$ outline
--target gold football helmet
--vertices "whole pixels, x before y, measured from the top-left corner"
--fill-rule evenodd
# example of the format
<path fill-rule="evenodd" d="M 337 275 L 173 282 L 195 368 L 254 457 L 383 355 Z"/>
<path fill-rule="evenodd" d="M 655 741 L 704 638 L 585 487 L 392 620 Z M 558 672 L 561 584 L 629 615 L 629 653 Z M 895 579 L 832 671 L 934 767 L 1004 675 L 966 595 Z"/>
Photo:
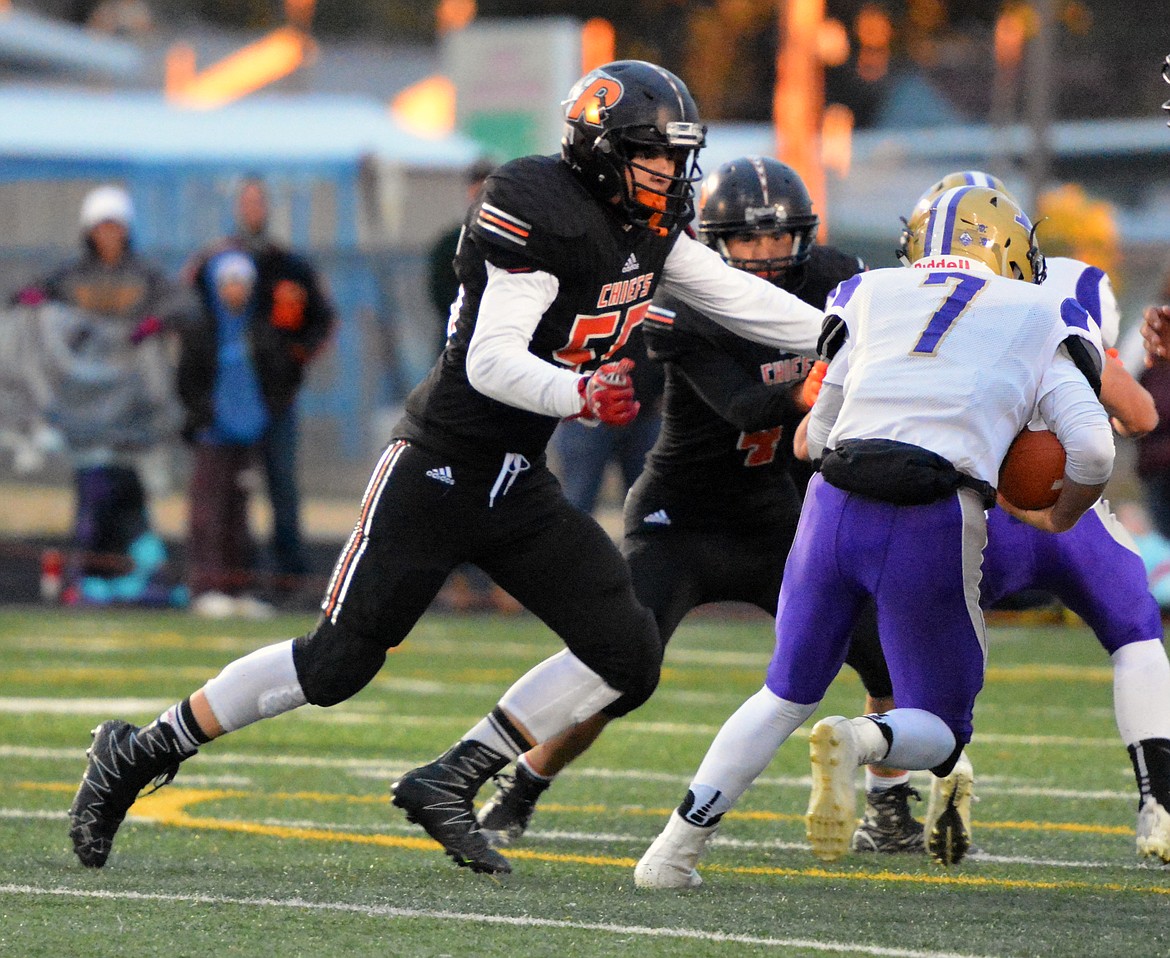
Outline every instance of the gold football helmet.
<path fill-rule="evenodd" d="M 945 191 L 930 204 L 918 228 L 910 232 L 906 253 L 910 262 L 926 257 L 937 256 L 964 257 L 979 260 L 1002 276 L 1040 284 L 1045 276 L 1044 260 L 1034 241 L 1034 226 L 1016 203 L 1005 193 L 985 187 L 959 186 Z"/>
<path fill-rule="evenodd" d="M 920 195 L 908 219 L 903 219 L 903 225 L 896 254 L 899 260 L 909 266 L 907 251 L 910 234 L 920 228 L 933 201 L 943 193 L 950 189 L 961 186 L 979 186 L 996 190 L 1010 197 L 1010 193 L 999 178 L 979 170 L 949 172 Z"/>

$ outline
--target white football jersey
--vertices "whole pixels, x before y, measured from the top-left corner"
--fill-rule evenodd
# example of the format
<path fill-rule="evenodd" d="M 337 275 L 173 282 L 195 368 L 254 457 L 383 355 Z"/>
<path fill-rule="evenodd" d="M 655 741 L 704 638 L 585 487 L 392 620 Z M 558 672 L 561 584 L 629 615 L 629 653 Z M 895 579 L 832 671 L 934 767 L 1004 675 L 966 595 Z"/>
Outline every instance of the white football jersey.
<path fill-rule="evenodd" d="M 1061 296 L 1074 298 L 1084 307 L 1100 328 L 1102 341 L 1106 348 L 1116 347 L 1120 332 L 1120 314 L 1119 307 L 1108 276 L 1100 269 L 1078 260 L 1064 257 L 1053 257 L 1045 259 L 1047 272 L 1043 287 L 1053 290 Z"/>
<path fill-rule="evenodd" d="M 842 386 L 842 404 L 828 437 L 827 449 L 849 439 L 882 438 L 913 444 L 943 456 L 962 472 L 996 485 L 999 467 L 1011 441 L 1030 419 L 1044 396 L 1065 382 L 1093 400 L 1092 388 L 1060 345 L 1071 335 L 1081 335 L 1103 360 L 1098 327 L 1075 301 L 1061 298 L 1054 290 L 1002 277 L 978 261 L 949 256 L 921 259 L 911 268 L 877 269 L 846 280 L 831 296 L 825 314 L 840 316 L 849 330 L 846 342 L 830 364 L 825 383 Z"/>

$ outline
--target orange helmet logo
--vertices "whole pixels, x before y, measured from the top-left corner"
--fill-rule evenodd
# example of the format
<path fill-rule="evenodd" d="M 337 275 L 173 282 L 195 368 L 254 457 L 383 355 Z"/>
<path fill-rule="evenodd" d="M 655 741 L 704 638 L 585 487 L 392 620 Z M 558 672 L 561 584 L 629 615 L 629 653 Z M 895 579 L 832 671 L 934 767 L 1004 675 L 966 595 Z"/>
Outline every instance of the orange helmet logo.
<path fill-rule="evenodd" d="M 624 92 L 622 84 L 616 79 L 603 75 L 599 75 L 586 85 L 580 94 L 573 100 L 566 113 L 566 119 L 570 121 L 581 119 L 587 124 L 600 128 L 603 124 L 603 111 L 619 102 Z"/>

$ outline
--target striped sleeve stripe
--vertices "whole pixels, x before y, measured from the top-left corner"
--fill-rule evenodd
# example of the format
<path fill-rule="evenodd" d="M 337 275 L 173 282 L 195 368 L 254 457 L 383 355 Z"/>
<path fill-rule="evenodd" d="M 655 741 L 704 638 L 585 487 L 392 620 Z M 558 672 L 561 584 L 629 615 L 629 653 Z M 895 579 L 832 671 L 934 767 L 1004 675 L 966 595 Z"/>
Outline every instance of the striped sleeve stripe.
<path fill-rule="evenodd" d="M 398 441 L 390 445 L 383 454 L 372 474 L 362 500 L 358 520 L 333 570 L 321 609 L 334 625 L 358 564 L 367 546 L 369 533 L 380 497 L 398 459 L 409 444 L 404 441 Z"/>
<path fill-rule="evenodd" d="M 522 246 L 526 245 L 531 229 L 531 225 L 485 202 L 481 207 L 477 219 L 477 223 L 481 228 L 507 239 Z"/>
<path fill-rule="evenodd" d="M 658 306 L 652 306 L 647 310 L 645 321 L 651 323 L 655 323 L 665 327 L 672 327 L 677 316 L 677 312 Z"/>

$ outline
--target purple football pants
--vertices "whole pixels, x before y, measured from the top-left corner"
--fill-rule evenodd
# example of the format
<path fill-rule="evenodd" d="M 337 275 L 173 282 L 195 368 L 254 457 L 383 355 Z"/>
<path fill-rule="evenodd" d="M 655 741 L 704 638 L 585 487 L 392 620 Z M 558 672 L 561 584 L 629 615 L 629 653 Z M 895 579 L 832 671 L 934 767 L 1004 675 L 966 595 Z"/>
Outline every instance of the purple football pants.
<path fill-rule="evenodd" d="M 1160 610 L 1149 590 L 1145 568 L 1129 535 L 1100 500 L 1067 532 L 1054 535 L 1035 529 L 996 508 L 988 516 L 988 544 L 984 553 L 981 603 L 987 608 L 1009 595 L 1027 589 L 1040 589 L 1051 593 L 1086 622 L 1109 654 L 1128 643 L 1162 638 Z"/>
<path fill-rule="evenodd" d="M 973 704 L 984 680 L 986 636 L 979 598 L 981 553 L 986 541 L 986 517 L 978 496 L 967 489 L 931 505 L 897 506 L 838 490 L 817 474 L 810 482 L 793 547 L 788 557 L 777 612 L 777 642 L 765 683 L 774 694 L 800 704 L 819 702 L 844 661 L 856 612 L 867 594 L 875 599 L 880 637 L 899 707 L 924 709 L 943 719 L 963 745 L 970 740 Z"/>

